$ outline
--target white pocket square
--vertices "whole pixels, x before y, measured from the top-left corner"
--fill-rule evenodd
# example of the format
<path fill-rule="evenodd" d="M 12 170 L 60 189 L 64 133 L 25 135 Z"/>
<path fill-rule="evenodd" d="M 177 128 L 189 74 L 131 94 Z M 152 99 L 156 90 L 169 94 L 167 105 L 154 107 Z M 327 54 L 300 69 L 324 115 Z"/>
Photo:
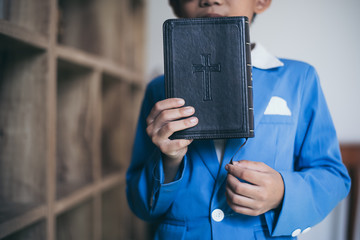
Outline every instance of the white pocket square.
<path fill-rule="evenodd" d="M 264 115 L 278 115 L 291 116 L 291 112 L 287 104 L 286 100 L 285 100 L 282 98 L 277 96 L 273 96 L 270 101 L 264 113 Z"/>

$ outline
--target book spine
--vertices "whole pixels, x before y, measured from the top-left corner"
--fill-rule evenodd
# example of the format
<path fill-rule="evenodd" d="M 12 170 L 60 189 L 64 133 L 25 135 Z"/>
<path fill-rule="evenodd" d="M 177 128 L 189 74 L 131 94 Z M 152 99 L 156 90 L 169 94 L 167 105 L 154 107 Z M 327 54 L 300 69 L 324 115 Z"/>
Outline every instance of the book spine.
<path fill-rule="evenodd" d="M 245 21 L 245 32 L 246 50 L 246 54 L 247 78 L 248 98 L 248 106 L 249 112 L 248 110 L 249 124 L 249 129 L 250 137 L 254 137 L 254 118 L 253 97 L 253 83 L 252 74 L 251 53 L 251 44 L 250 39 L 249 22 L 247 18 Z"/>
<path fill-rule="evenodd" d="M 170 60 L 172 58 L 171 53 L 171 47 L 172 41 L 171 36 L 173 27 L 171 22 L 172 21 L 168 20 L 164 22 L 163 27 L 163 42 L 164 64 L 164 68 L 165 88 L 165 98 L 169 98 L 173 97 L 172 86 L 172 79 L 173 81 Z"/>

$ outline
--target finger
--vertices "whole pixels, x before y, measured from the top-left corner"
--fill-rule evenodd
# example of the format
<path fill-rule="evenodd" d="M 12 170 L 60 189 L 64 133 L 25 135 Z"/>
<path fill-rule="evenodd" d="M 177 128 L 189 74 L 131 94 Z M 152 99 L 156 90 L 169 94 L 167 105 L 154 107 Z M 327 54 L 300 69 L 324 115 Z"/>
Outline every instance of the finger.
<path fill-rule="evenodd" d="M 233 175 L 229 174 L 227 177 L 227 183 L 226 181 L 227 186 L 233 193 L 244 196 L 245 197 L 253 199 L 258 199 L 258 197 L 261 193 L 261 188 L 257 186 L 252 184 L 246 183 L 240 181 L 235 177 Z"/>
<path fill-rule="evenodd" d="M 252 210 L 255 206 L 255 200 L 251 198 L 235 193 L 231 188 L 227 186 L 225 194 L 226 194 L 228 204 L 235 205 L 248 208 L 252 208 Z"/>
<path fill-rule="evenodd" d="M 152 127 L 154 131 L 157 131 L 162 127 L 169 122 L 183 118 L 189 117 L 190 116 L 194 114 L 195 110 L 194 108 L 189 106 L 190 107 L 184 107 L 175 109 L 171 109 L 165 110 L 158 114 L 155 120 L 148 126 L 151 127 Z"/>
<path fill-rule="evenodd" d="M 198 118 L 194 117 L 191 117 L 189 118 L 176 121 L 172 121 L 167 123 L 161 127 L 161 128 L 158 132 L 159 137 L 164 138 L 168 138 L 175 132 L 186 129 L 192 127 L 193 127 L 198 124 Z"/>
<path fill-rule="evenodd" d="M 185 103 L 186 102 L 182 99 L 180 98 L 170 98 L 158 102 L 155 104 L 146 120 L 146 121 L 148 125 L 152 123 L 161 112 L 166 109 L 177 108 L 178 108 L 184 105 Z"/>
<path fill-rule="evenodd" d="M 261 186 L 264 184 L 264 180 L 267 174 L 268 173 L 261 172 L 256 170 L 245 168 L 238 164 L 237 165 L 234 161 L 234 164 L 227 164 L 226 167 L 225 167 L 229 174 L 230 174 L 238 178 L 246 181 L 252 184 L 256 185 Z"/>
<path fill-rule="evenodd" d="M 253 161 L 245 160 L 241 160 L 239 161 L 234 161 L 233 164 L 236 165 L 240 166 L 244 168 L 250 169 L 255 171 L 264 172 L 269 172 L 273 169 L 264 163 L 262 162 Z"/>
<path fill-rule="evenodd" d="M 262 212 L 258 210 L 245 207 L 237 205 L 230 205 L 229 203 L 229 205 L 232 209 L 234 212 L 245 215 L 252 216 L 258 216 L 262 214 L 264 212 Z"/>

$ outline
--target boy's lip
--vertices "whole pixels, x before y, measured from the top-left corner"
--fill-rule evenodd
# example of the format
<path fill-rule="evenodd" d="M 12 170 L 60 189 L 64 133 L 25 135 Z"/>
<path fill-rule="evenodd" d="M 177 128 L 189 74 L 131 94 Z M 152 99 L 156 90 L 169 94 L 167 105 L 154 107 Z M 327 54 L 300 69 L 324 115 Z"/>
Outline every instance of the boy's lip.
<path fill-rule="evenodd" d="M 207 18 L 211 18 L 220 17 L 224 17 L 222 15 L 214 13 L 209 13 L 205 15 L 202 17 Z"/>

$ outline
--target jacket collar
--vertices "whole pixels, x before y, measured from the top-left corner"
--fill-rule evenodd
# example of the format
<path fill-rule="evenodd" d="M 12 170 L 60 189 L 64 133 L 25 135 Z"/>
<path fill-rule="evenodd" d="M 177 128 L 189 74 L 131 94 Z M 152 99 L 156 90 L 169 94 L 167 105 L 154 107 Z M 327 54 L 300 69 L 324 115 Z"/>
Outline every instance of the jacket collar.
<path fill-rule="evenodd" d="M 251 56 L 252 66 L 259 69 L 265 69 L 263 70 L 269 69 L 276 68 L 284 66 L 284 63 L 279 59 L 267 51 L 261 44 L 257 43 L 255 43 L 255 47 L 253 48 L 251 52 Z"/>

